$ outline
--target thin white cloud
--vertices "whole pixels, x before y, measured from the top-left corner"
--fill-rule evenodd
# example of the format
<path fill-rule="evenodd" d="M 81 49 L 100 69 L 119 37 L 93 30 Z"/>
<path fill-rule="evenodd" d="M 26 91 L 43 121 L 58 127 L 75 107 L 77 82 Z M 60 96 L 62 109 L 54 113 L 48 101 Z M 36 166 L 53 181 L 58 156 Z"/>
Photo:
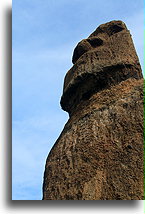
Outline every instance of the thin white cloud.
<path fill-rule="evenodd" d="M 66 62 L 68 60 L 69 62 L 71 57 L 72 51 L 72 46 L 70 45 L 68 46 L 64 46 L 56 48 L 51 48 L 35 50 L 30 50 L 26 55 L 27 49 L 22 50 L 20 49 L 18 50 L 14 49 L 13 52 L 13 63 L 17 63 L 19 62 L 23 63 L 27 61 L 28 62 L 30 61 L 33 62 L 31 63 L 40 61 L 41 63 L 45 61 L 47 62 L 51 61 L 51 63 L 54 63 L 54 61 L 58 61 L 56 62 L 62 61 L 62 60 Z"/>

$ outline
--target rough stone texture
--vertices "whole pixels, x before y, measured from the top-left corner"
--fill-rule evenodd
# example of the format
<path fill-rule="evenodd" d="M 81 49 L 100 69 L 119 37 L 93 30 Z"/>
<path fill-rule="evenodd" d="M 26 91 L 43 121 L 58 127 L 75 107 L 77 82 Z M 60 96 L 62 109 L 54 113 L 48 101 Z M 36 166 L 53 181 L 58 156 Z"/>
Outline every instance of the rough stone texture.
<path fill-rule="evenodd" d="M 71 114 L 80 101 L 80 100 L 84 99 L 89 96 L 95 92 L 99 91 L 104 88 L 110 87 L 110 85 L 118 84 L 118 83 L 131 77 L 133 77 L 137 79 L 142 78 L 141 68 L 131 37 L 130 33 L 127 29 L 124 23 L 120 21 L 114 21 L 104 24 L 98 27 L 95 32 L 90 35 L 85 41 L 85 39 L 78 43 L 77 47 L 75 48 L 73 58 L 74 66 L 70 69 L 66 75 L 64 83 L 64 89 L 63 94 L 61 100 L 61 104 L 63 109 Z"/>
<path fill-rule="evenodd" d="M 136 200 L 143 199 L 143 79 L 140 64 L 132 41 L 131 36 L 124 23 L 120 21 L 113 21 L 99 26 L 88 38 L 81 41 L 74 50 L 73 59 L 74 66 L 69 70 L 65 77 L 63 94 L 61 100 L 61 105 L 63 109 L 69 113 L 70 117 L 58 139 L 51 150 L 47 158 L 44 176 L 43 193 L 43 200 Z"/>

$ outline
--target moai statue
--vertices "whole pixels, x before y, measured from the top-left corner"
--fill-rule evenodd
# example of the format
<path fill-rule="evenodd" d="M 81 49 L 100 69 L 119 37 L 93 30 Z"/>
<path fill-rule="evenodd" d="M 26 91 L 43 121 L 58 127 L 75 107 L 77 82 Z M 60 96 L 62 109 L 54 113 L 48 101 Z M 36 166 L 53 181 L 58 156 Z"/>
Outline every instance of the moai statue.
<path fill-rule="evenodd" d="M 70 117 L 61 134 L 48 155 L 45 168 L 43 190 L 43 200 L 143 200 L 144 191 L 143 186 L 143 77 L 138 57 L 136 53 L 130 33 L 125 24 L 121 21 L 112 21 L 105 24 L 100 25 L 88 38 L 81 41 L 75 48 L 72 61 L 74 65 L 67 73 L 64 82 L 63 94 L 61 98 L 61 103 L 62 109 L 68 112 Z"/>

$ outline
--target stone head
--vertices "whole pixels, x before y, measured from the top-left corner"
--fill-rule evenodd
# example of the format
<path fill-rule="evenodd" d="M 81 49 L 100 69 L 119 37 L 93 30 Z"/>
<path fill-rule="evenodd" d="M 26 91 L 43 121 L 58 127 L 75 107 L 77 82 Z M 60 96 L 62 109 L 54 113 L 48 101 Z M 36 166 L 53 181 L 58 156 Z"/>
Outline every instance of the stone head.
<path fill-rule="evenodd" d="M 92 94 L 116 84 L 129 78 L 134 78 L 138 79 L 142 78 L 142 74 L 140 65 L 130 33 L 125 24 L 121 21 L 112 21 L 105 24 L 100 25 L 88 38 L 83 40 L 79 42 L 74 50 L 72 61 L 74 65 L 67 73 L 65 77 L 64 84 L 63 94 L 61 100 L 61 105 L 63 109 L 71 114 L 75 109 L 78 104 L 83 100 L 88 99 Z"/>

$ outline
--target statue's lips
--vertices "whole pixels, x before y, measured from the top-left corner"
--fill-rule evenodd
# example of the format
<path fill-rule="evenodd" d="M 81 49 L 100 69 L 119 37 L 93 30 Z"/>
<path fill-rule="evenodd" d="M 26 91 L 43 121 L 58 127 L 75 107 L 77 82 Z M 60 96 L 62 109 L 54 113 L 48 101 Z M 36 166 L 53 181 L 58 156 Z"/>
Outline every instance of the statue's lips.
<path fill-rule="evenodd" d="M 65 77 L 63 93 L 65 93 L 68 89 L 72 87 L 79 82 L 81 82 L 83 81 L 83 77 L 86 77 L 86 75 L 99 76 L 99 73 L 105 71 L 110 68 L 113 67 L 113 70 L 118 69 L 118 67 L 133 66 L 139 62 L 133 58 L 127 57 L 129 58 L 124 58 L 124 56 L 113 56 L 113 55 L 110 50 L 107 50 L 107 48 L 100 48 L 102 49 L 90 51 L 82 55 L 79 59 L 67 73 Z M 107 55 L 107 59 L 106 57 Z"/>
<path fill-rule="evenodd" d="M 77 74 L 73 73 L 73 69 L 70 70 L 67 74 L 65 78 L 65 82 L 63 94 L 61 98 L 61 102 L 62 109 L 66 111 L 71 114 L 80 101 L 85 99 L 89 99 L 89 97 L 93 94 L 105 89 L 109 88 L 111 85 L 115 85 L 130 78 L 141 79 L 142 77 L 141 71 L 138 67 L 139 62 L 135 63 L 130 63 L 123 61 L 113 61 L 115 62 L 111 64 L 106 62 L 106 66 L 101 67 L 101 64 L 97 63 L 93 66 L 90 68 L 92 72 L 88 71 L 89 70 L 84 70 Z"/>

